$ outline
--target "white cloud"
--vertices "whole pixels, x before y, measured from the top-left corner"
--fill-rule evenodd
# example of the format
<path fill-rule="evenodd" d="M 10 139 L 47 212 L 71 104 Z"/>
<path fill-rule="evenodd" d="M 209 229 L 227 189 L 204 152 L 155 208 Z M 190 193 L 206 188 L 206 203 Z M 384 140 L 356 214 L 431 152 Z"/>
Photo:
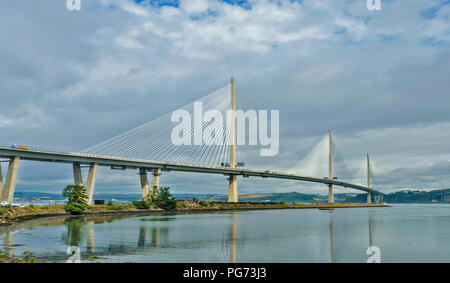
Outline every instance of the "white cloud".
<path fill-rule="evenodd" d="M 209 6 L 208 2 L 210 2 L 207 0 L 180 0 L 180 8 L 190 14 L 195 13 L 207 12 Z"/>
<path fill-rule="evenodd" d="M 289 168 L 294 166 L 316 139 L 332 127 L 350 164 L 368 151 L 373 153 L 374 163 L 382 164 L 381 173 L 395 190 L 406 184 L 398 180 L 414 176 L 414 166 L 427 170 L 428 166 L 450 159 L 447 143 L 450 131 L 449 88 L 449 5 L 440 9 L 432 19 L 423 18 L 422 11 L 441 3 L 437 1 L 386 1 L 378 14 L 366 10 L 365 1 L 331 1 L 305 0 L 301 3 L 294 1 L 250 1 L 251 9 L 216 1 L 181 1 L 179 7 L 142 5 L 126 0 L 85 1 L 80 13 L 71 13 L 54 5 L 19 0 L 0 2 L 0 18 L 9 24 L 1 25 L 0 64 L 0 126 L 3 130 L 0 140 L 63 148 L 82 149 L 166 113 L 228 83 L 229 77 L 236 76 L 238 85 L 238 102 L 250 109 L 271 108 L 280 110 L 282 132 L 280 154 L 277 158 L 263 160 L 258 163 L 265 167 Z M 222 176 L 192 177 L 185 175 L 165 174 L 161 182 L 176 185 L 175 190 L 206 192 L 225 192 L 226 182 Z M 243 192 L 294 190 L 304 185 L 290 182 L 280 184 L 253 180 L 242 180 Z M 109 178 L 109 171 L 104 170 L 105 178 L 99 183 L 98 190 L 106 190 L 117 180 L 117 187 L 134 188 L 131 172 L 122 185 L 119 177 Z M 415 179 L 418 187 L 435 184 L 431 170 L 425 179 Z M 40 168 L 31 166 L 27 170 L 38 172 Z M 56 173 L 47 179 L 57 178 Z"/>

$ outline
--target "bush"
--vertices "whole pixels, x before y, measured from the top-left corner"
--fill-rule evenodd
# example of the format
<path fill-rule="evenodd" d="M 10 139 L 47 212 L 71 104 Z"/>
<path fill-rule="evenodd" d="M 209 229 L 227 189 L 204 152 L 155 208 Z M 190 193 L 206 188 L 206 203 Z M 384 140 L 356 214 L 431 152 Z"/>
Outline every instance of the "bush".
<path fill-rule="evenodd" d="M 82 214 L 82 213 L 87 207 L 88 206 L 87 201 L 88 197 L 86 194 L 86 190 L 84 186 L 76 185 L 68 185 L 63 191 L 63 197 L 67 197 L 68 201 L 66 205 L 64 207 L 64 211 L 72 213 L 70 214 L 77 215 Z"/>
<path fill-rule="evenodd" d="M 122 210 L 123 208 L 123 207 L 119 205 L 115 205 L 112 201 L 109 201 L 107 204 L 107 209 L 114 210 Z"/>
<path fill-rule="evenodd" d="M 177 207 L 180 208 L 186 208 L 187 207 L 186 203 L 182 202 L 181 203 L 177 203 Z"/>
<path fill-rule="evenodd" d="M 24 252 L 23 253 L 24 257 L 22 259 L 23 262 L 26 263 L 36 263 L 37 261 L 36 257 L 34 256 L 34 252 L 26 251 Z"/>
<path fill-rule="evenodd" d="M 161 187 L 155 200 L 156 205 L 160 208 L 166 210 L 174 210 L 176 207 L 176 201 L 175 199 L 169 191 L 171 189 L 168 187 Z"/>
<path fill-rule="evenodd" d="M 144 201 L 134 201 L 133 203 L 134 207 L 136 207 L 138 209 L 147 209 L 149 208 L 146 202 Z"/>
<path fill-rule="evenodd" d="M 7 254 L 0 250 L 0 263 L 5 262 L 7 262 L 10 258 Z"/>
<path fill-rule="evenodd" d="M 173 210 L 177 208 L 177 204 L 175 199 L 169 191 L 170 187 L 161 187 L 159 192 L 156 187 L 152 190 L 154 194 L 150 194 L 142 201 L 134 201 L 133 204 L 137 209 L 143 209 L 160 208 L 166 210 Z"/>
<path fill-rule="evenodd" d="M 36 263 L 37 261 L 36 257 L 35 257 L 33 252 L 27 251 L 23 252 L 23 257 L 22 259 L 18 258 L 15 258 L 13 255 L 12 257 L 0 250 L 0 263 Z"/>

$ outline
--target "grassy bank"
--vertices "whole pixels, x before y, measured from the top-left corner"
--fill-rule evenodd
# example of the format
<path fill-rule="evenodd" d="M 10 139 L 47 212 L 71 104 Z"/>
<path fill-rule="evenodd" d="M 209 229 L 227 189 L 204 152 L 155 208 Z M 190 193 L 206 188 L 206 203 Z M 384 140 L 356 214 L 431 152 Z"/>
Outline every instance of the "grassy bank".
<path fill-rule="evenodd" d="M 35 206 L 31 205 L 26 207 L 0 207 L 0 225 L 8 225 L 14 223 L 23 221 L 42 217 L 61 216 L 69 216 L 71 213 L 66 212 L 63 205 L 43 206 Z M 144 211 L 136 208 L 131 204 L 129 205 L 116 205 L 112 206 L 102 205 L 97 205 L 89 206 L 83 214 L 83 215 L 104 214 L 111 214 L 123 212 L 124 213 L 139 213 Z"/>
<path fill-rule="evenodd" d="M 14 256 L 11 256 L 4 252 L 0 250 L 0 263 L 36 263 L 37 261 L 36 257 L 35 257 L 33 252 L 31 252 L 27 251 L 22 254 L 22 257 L 19 258 Z"/>
<path fill-rule="evenodd" d="M 178 201 L 175 212 L 192 211 L 250 210 L 267 209 L 315 209 L 346 208 L 369 207 L 384 207 L 383 205 L 351 204 L 305 204 L 283 203 L 236 203 L 214 202 L 204 202 Z M 18 222 L 42 217 L 61 216 L 71 215 L 65 211 L 63 205 L 45 206 L 31 206 L 25 207 L 0 207 L 0 225 L 7 225 Z M 155 212 L 163 212 L 163 209 L 137 209 L 133 204 L 121 205 L 115 205 L 97 205 L 89 206 L 82 215 L 111 214 L 143 214 Z"/>

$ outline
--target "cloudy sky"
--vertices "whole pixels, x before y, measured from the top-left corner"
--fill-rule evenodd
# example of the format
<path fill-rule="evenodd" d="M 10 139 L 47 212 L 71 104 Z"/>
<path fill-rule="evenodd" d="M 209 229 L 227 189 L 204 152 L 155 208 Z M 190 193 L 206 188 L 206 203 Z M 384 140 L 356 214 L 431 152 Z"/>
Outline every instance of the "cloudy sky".
<path fill-rule="evenodd" d="M 78 151 L 158 117 L 226 85 L 233 75 L 237 81 L 238 104 L 247 109 L 280 109 L 280 150 L 278 155 L 258 161 L 263 165 L 281 171 L 294 167 L 331 128 L 341 151 L 350 167 L 360 162 L 366 153 L 371 154 L 377 179 L 377 188 L 384 192 L 406 188 L 423 189 L 450 187 L 450 0 L 381 0 L 382 11 L 368 11 L 365 0 L 330 1 L 314 0 L 135 0 L 81 0 L 81 11 L 68 11 L 65 0 L 13 1 L 0 0 L 0 144 L 23 144 Z M 16 191 L 60 192 L 65 185 L 73 182 L 71 165 L 22 161 Z M 161 185 L 171 186 L 174 193 L 227 193 L 227 182 L 225 177 L 171 172 L 162 176 Z M 326 187 L 279 180 L 239 179 L 239 193 L 292 191 L 327 193 Z M 138 176 L 135 171 L 119 172 L 101 168 L 97 179 L 96 192 L 140 193 Z M 7 163 L 2 163 L 4 175 Z"/>

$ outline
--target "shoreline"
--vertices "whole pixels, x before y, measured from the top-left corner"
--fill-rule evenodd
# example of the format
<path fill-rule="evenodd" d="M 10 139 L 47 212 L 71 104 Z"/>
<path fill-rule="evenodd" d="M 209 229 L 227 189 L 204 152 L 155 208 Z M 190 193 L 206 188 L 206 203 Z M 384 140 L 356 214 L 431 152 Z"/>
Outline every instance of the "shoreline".
<path fill-rule="evenodd" d="M 191 212 L 196 213 L 207 212 L 238 211 L 260 210 L 281 209 L 317 209 L 330 210 L 338 208 L 354 208 L 377 207 L 389 207 L 388 205 L 380 204 L 303 204 L 275 204 L 253 203 L 213 203 L 207 206 L 203 206 L 184 208 L 178 208 L 174 210 L 168 211 L 160 209 L 138 209 L 130 207 L 118 210 L 112 210 L 103 205 L 101 206 L 90 206 L 87 211 L 79 215 L 72 215 L 64 211 L 63 206 L 43 207 L 21 207 L 2 208 L 0 211 L 0 226 L 8 226 L 13 224 L 41 218 L 58 217 L 64 217 L 73 216 L 78 217 L 100 215 L 143 215 L 167 213 L 187 213 Z"/>

